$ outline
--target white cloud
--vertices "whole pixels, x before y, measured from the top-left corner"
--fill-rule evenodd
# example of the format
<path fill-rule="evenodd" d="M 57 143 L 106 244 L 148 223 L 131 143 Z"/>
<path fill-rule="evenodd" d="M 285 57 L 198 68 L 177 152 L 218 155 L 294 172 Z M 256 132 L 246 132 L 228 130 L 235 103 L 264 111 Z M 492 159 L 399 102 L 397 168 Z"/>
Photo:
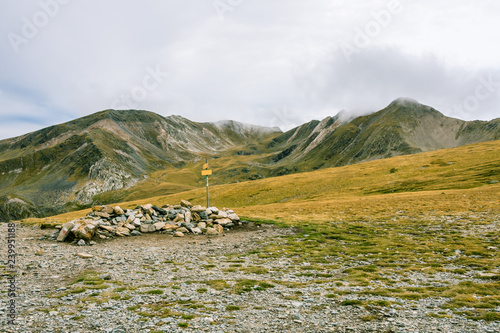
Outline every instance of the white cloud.
<path fill-rule="evenodd" d="M 400 96 L 408 96 L 435 107 L 450 115 L 466 119 L 489 119 L 500 116 L 499 92 L 495 92 L 477 107 L 458 112 L 452 105 L 465 101 L 474 91 L 480 79 L 486 75 L 497 75 L 500 67 L 500 49 L 496 42 L 500 38 L 499 4 L 493 0 L 478 1 L 424 0 L 419 1 L 401 0 L 403 11 L 391 18 L 391 22 L 348 64 L 339 50 L 340 42 L 351 42 L 358 28 L 362 29 L 374 18 L 373 14 L 387 9 L 392 0 L 363 1 L 331 0 L 310 0 L 243 1 L 220 19 L 211 1 L 201 3 L 195 0 L 177 1 L 111 1 L 101 2 L 91 1 L 72 1 L 60 7 L 58 12 L 15 54 L 7 37 L 10 32 L 22 34 L 23 18 L 31 19 L 41 8 L 38 2 L 10 2 L 3 4 L 0 15 L 0 54 L 2 61 L 0 108 L 0 140 L 13 134 L 4 121 L 13 114 L 21 114 L 42 127 L 109 108 L 122 95 L 141 85 L 149 67 L 159 66 L 171 75 L 137 104 L 137 108 L 150 110 L 164 115 L 179 114 L 194 120 L 205 121 L 231 119 L 264 125 L 278 125 L 288 128 L 301 122 L 334 114 L 340 110 L 374 111 Z"/>

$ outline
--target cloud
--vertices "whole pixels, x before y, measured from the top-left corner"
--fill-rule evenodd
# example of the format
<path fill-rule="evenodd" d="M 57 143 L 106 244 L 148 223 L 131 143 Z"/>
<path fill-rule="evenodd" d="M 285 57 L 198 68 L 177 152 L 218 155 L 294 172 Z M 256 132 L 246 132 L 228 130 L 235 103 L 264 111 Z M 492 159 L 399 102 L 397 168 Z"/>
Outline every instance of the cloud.
<path fill-rule="evenodd" d="M 500 115 L 500 68 L 469 69 L 448 64 L 434 55 L 417 56 L 405 53 L 395 48 L 370 47 L 354 57 L 348 63 L 340 50 L 334 50 L 326 55 L 322 62 L 296 78 L 297 84 L 301 86 L 305 98 L 318 109 L 333 105 L 358 114 L 372 112 L 384 107 L 391 101 L 399 97 L 412 97 L 422 103 L 430 105 L 450 116 L 466 119 L 491 119 Z M 477 98 L 480 102 L 467 104 L 467 100 L 476 94 L 478 86 L 485 85 L 485 81 L 491 82 L 480 90 L 483 94 Z"/>
<path fill-rule="evenodd" d="M 0 81 L 0 139 L 113 107 L 123 97 L 132 96 L 134 107 L 153 111 L 163 115 L 178 114 L 196 121 L 213 121 L 229 119 L 286 129 L 312 119 L 320 119 L 344 109 L 359 112 L 375 111 L 399 96 L 408 96 L 435 107 L 450 115 L 466 119 L 487 119 L 499 116 L 499 94 L 496 90 L 487 98 L 474 103 L 475 92 L 482 79 L 499 75 L 500 49 L 495 42 L 500 36 L 500 25 L 495 14 L 500 8 L 494 0 L 485 0 L 478 4 L 463 0 L 412 1 L 400 0 L 402 11 L 392 15 L 390 20 L 350 62 L 346 62 L 339 45 L 353 42 L 357 32 L 369 26 L 377 15 L 389 9 L 393 0 L 360 1 L 330 0 L 221 1 L 231 6 L 221 14 L 214 5 L 215 1 L 146 1 L 114 0 L 106 1 L 42 0 L 38 2 L 6 2 L 0 12 L 0 55 L 2 62 Z M 25 24 L 40 24 L 16 53 L 9 36 L 16 34 L 24 38 Z M 170 74 L 155 86 L 148 78 L 148 68 L 158 68 Z M 18 123 L 17 132 L 7 122 L 11 114 L 19 114 L 36 125 L 28 127 L 25 122 Z M 45 8 L 50 3 L 53 13 Z"/>

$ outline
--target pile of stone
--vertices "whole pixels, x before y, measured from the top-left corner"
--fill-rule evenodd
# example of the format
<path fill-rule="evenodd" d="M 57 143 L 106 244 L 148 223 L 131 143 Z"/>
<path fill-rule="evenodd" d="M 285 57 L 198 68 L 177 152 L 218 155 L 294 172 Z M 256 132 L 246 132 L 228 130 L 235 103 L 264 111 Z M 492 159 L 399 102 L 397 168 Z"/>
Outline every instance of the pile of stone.
<path fill-rule="evenodd" d="M 199 205 L 194 205 L 183 199 L 179 205 L 164 205 L 160 207 L 150 204 L 138 206 L 134 209 L 123 209 L 118 206 L 114 207 L 109 205 L 93 207 L 91 212 L 85 217 L 65 223 L 57 235 L 57 241 L 74 241 L 83 246 L 86 241 L 91 243 L 93 238 L 108 239 L 116 237 L 139 236 L 145 233 L 157 232 L 170 234 L 176 237 L 182 237 L 187 234 L 202 235 L 217 235 L 222 234 L 224 229 L 228 229 L 242 223 L 234 211 L 225 208 L 221 210 L 215 207 L 203 207 Z"/>

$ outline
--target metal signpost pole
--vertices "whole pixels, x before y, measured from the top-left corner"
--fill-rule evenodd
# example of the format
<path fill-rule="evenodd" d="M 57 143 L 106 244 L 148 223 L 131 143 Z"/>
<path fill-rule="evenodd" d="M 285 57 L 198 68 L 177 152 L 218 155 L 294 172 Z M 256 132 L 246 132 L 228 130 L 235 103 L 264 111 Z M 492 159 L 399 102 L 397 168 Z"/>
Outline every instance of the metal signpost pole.
<path fill-rule="evenodd" d="M 212 175 L 212 170 L 209 170 L 208 159 L 206 159 L 206 163 L 203 165 L 202 176 L 206 176 L 206 188 L 207 204 L 207 208 L 209 208 L 209 185 L 208 176 L 211 175 Z"/>
<path fill-rule="evenodd" d="M 206 177 L 206 190 L 207 204 L 207 208 L 209 208 L 209 187 L 208 174 Z M 208 158 L 206 161 L 206 162 L 208 166 Z"/>

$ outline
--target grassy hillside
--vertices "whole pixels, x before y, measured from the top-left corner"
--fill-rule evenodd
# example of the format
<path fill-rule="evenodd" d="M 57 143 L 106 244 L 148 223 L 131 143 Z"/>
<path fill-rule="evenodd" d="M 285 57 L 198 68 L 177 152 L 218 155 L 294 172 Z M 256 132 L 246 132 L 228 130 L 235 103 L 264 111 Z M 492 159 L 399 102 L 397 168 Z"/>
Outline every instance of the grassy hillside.
<path fill-rule="evenodd" d="M 390 218 L 402 211 L 407 215 L 420 216 L 436 213 L 450 214 L 478 209 L 498 209 L 497 203 L 500 198 L 500 184 L 494 182 L 500 181 L 500 141 L 492 141 L 462 147 L 407 156 L 402 156 L 341 167 L 225 185 L 218 185 L 210 187 L 211 205 L 235 208 L 243 215 L 289 221 L 299 220 L 320 221 L 339 219 L 356 220 L 384 218 Z M 119 203 L 122 207 L 132 207 L 136 205 L 149 202 L 158 204 L 175 203 L 182 199 L 186 199 L 198 204 L 205 204 L 205 189 L 202 183 L 198 183 L 199 188 L 173 195 L 149 197 L 147 189 L 142 192 L 143 199 L 136 198 L 132 201 Z M 83 211 L 56 216 L 55 219 L 62 221 L 83 215 Z M 190 172 L 184 170 L 191 184 L 195 184 L 197 170 L 193 168 Z M 218 168 L 213 165 L 214 177 L 217 177 Z M 182 179 L 185 175 L 179 175 L 178 181 Z M 156 189 L 152 188 L 151 193 L 157 193 Z"/>

